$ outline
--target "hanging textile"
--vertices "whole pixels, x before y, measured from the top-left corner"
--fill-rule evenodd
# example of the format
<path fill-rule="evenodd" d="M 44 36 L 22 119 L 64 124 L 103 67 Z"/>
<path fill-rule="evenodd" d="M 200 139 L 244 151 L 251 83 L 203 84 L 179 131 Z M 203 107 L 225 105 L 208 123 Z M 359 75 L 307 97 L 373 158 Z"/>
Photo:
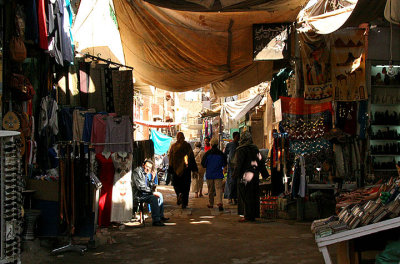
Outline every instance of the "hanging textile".
<path fill-rule="evenodd" d="M 287 97 L 288 95 L 286 80 L 292 75 L 294 71 L 290 68 L 286 68 L 281 70 L 280 69 L 279 73 L 273 75 L 272 82 L 271 80 L 270 95 L 273 102 L 274 102 L 278 100 L 280 96 L 284 96 Z"/>
<path fill-rule="evenodd" d="M 98 65 L 95 67 L 90 67 L 90 74 L 88 92 L 88 107 L 93 108 L 98 112 L 106 111 L 106 108 L 103 99 L 106 99 L 106 92 L 104 74 L 104 69 L 105 65 Z"/>
<path fill-rule="evenodd" d="M 299 34 L 301 56 L 302 58 L 304 82 L 304 93 L 305 103 L 310 104 L 332 101 L 332 93 L 333 95 L 331 76 L 330 45 L 327 36 L 317 34 L 313 32 L 308 32 Z"/>
<path fill-rule="evenodd" d="M 368 92 L 366 87 L 365 78 L 365 29 L 355 29 L 344 29 L 332 33 L 332 54 L 331 58 L 332 76 L 334 91 L 334 100 L 339 101 L 351 101 L 366 100 L 368 97 Z"/>
<path fill-rule="evenodd" d="M 133 121 L 133 78 L 131 69 L 126 71 L 112 71 L 113 93 L 114 105 L 116 114 L 121 116 L 124 115 L 128 116 Z"/>
<path fill-rule="evenodd" d="M 109 114 L 96 114 L 93 118 L 93 120 L 90 140 L 91 138 L 91 143 L 95 143 L 94 147 L 95 151 L 96 154 L 101 153 L 104 149 L 104 145 L 101 143 L 105 143 L 106 133 L 106 121 L 108 116 L 115 116 L 114 112 Z M 96 145 L 96 143 L 100 143 L 100 145 Z"/>
<path fill-rule="evenodd" d="M 98 170 L 99 180 L 101 181 L 102 185 L 99 201 L 99 211 L 98 222 L 99 226 L 108 226 L 110 223 L 111 214 L 112 196 L 114 176 L 114 167 L 111 155 L 107 157 L 100 153 L 96 154 L 96 159 L 98 163 Z"/>
<path fill-rule="evenodd" d="M 336 127 L 341 129 L 344 132 L 354 136 L 357 132 L 357 126 L 358 122 L 357 113 L 357 102 L 337 102 L 336 113 Z"/>
<path fill-rule="evenodd" d="M 119 153 L 117 152 L 111 155 L 115 170 L 114 179 L 114 185 L 112 191 L 111 221 L 112 222 L 126 222 L 131 220 L 132 216 L 133 202 L 131 180 L 132 182 L 132 154 L 130 153 L 125 156 L 125 157 Z"/>
<path fill-rule="evenodd" d="M 168 150 L 170 146 L 172 139 L 172 138 L 162 133 L 161 133 L 154 129 L 151 129 L 151 139 L 154 143 L 154 150 L 155 154 L 160 155 L 165 154 Z"/>
<path fill-rule="evenodd" d="M 112 72 L 113 70 L 109 68 L 105 68 L 104 71 L 104 81 L 105 87 L 106 111 L 109 113 L 113 113 L 115 112 L 113 95 L 113 91 Z"/>
<path fill-rule="evenodd" d="M 323 103 L 317 104 L 306 104 L 304 98 L 296 98 L 284 97 L 280 97 L 281 101 L 282 113 L 301 115 L 305 115 L 319 113 L 326 111 L 331 111 L 329 112 L 333 113 L 332 103 L 330 102 Z"/>
<path fill-rule="evenodd" d="M 119 152 L 117 151 L 126 152 L 132 152 L 133 146 L 133 132 L 132 125 L 130 121 L 128 116 L 121 116 L 123 117 L 115 116 L 108 116 L 106 122 L 106 134 L 105 139 L 106 143 L 112 143 L 105 146 L 105 151 L 114 152 Z"/>

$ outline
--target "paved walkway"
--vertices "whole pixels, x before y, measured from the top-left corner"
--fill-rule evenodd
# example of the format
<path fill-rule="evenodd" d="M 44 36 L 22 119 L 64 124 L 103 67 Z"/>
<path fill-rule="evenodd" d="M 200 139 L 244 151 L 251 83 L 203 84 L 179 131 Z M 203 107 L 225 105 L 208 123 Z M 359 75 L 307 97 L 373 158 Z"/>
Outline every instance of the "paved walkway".
<path fill-rule="evenodd" d="M 260 220 L 255 223 L 238 223 L 235 206 L 225 206 L 225 211 L 221 213 L 216 209 L 207 209 L 207 196 L 195 199 L 191 193 L 189 209 L 182 210 L 176 204 L 176 198 L 171 186 L 161 186 L 160 190 L 164 195 L 166 203 L 165 208 L 166 216 L 171 218 L 167 226 L 163 227 L 151 227 L 151 219 L 147 219 L 146 227 L 126 226 L 122 230 L 117 226 L 99 230 L 99 241 L 104 242 L 95 249 L 89 250 L 83 257 L 76 253 L 69 253 L 56 257 L 49 254 L 50 249 L 31 245 L 25 250 L 23 263 L 122 263 L 151 264 L 178 263 L 224 263 L 245 264 L 249 263 L 310 264 L 318 264 L 323 263 L 322 255 L 318 250 L 310 230 L 310 223 L 301 223 L 281 220 L 273 221 Z"/>

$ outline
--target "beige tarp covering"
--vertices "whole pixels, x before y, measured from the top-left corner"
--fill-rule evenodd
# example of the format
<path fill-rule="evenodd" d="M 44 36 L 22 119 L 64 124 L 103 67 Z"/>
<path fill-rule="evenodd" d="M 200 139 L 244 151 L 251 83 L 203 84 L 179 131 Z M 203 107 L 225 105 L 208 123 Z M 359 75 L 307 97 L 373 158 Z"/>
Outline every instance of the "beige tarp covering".
<path fill-rule="evenodd" d="M 330 0 L 311 0 L 308 4 L 299 14 L 298 21 L 301 26 L 298 30 L 305 32 L 312 30 L 319 34 L 329 34 L 341 28 L 353 26 L 357 26 L 362 23 L 371 21 L 382 15 L 386 0 L 340 0 L 336 1 Z"/>
<path fill-rule="evenodd" d="M 195 89 L 212 83 L 216 95 L 231 95 L 239 93 L 257 84 L 270 78 L 272 69 L 272 62 L 252 62 L 252 25 L 256 23 L 277 23 L 294 21 L 301 7 L 307 0 L 274 0 L 268 2 L 269 11 L 235 12 L 186 12 L 158 7 L 140 0 L 114 0 L 114 4 L 119 26 L 126 64 L 134 67 L 135 80 L 139 83 L 146 83 L 165 90 L 182 92 Z M 233 24 L 231 28 L 232 38 L 229 57 L 229 37 L 228 30 L 231 20 Z M 240 83 L 235 81 L 240 79 Z"/>
<path fill-rule="evenodd" d="M 255 95 L 255 96 L 235 101 L 223 103 L 220 113 L 221 118 L 225 124 L 225 128 L 228 129 L 233 127 L 237 127 L 239 120 L 243 117 L 254 107 L 258 104 L 259 104 L 263 97 L 259 94 Z"/>
<path fill-rule="evenodd" d="M 392 23 L 399 24 L 400 24 L 400 0 L 387 0 L 386 6 L 384 12 L 385 19 Z"/>
<path fill-rule="evenodd" d="M 192 11 L 238 11 L 261 10 L 266 10 L 275 11 L 278 5 L 282 5 L 283 1 L 279 1 L 271 0 L 267 1 L 253 0 L 145 0 L 145 1 L 161 7 L 163 7 L 177 10 Z M 290 4 L 294 3 L 294 1 L 286 1 Z"/>
<path fill-rule="evenodd" d="M 84 53 L 88 53 L 94 56 L 98 56 L 104 59 L 124 64 L 124 56 L 119 31 L 113 16 L 113 4 L 112 0 L 86 0 L 81 2 L 78 13 L 73 25 L 72 32 L 76 46 L 76 50 Z"/>

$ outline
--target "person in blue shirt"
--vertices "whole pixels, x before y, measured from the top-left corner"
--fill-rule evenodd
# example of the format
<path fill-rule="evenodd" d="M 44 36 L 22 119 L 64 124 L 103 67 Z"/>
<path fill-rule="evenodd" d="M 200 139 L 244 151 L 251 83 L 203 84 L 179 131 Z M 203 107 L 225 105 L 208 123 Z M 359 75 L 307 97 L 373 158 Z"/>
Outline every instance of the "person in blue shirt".
<path fill-rule="evenodd" d="M 223 172 L 223 168 L 227 165 L 227 161 L 226 157 L 222 151 L 218 147 L 218 138 L 213 138 L 210 143 L 211 149 L 205 153 L 202 159 L 201 163 L 204 168 L 206 168 L 206 177 L 208 189 L 209 203 L 208 208 L 213 208 L 214 202 L 214 195 L 216 192 L 216 200 L 219 211 L 223 211 L 223 203 L 222 199 L 223 191 L 223 179 L 224 177 Z"/>
<path fill-rule="evenodd" d="M 163 197 L 161 193 L 155 191 L 156 184 L 153 180 L 151 172 L 153 171 L 153 162 L 150 160 L 145 160 L 142 167 L 138 167 L 133 171 L 132 176 L 133 192 L 133 196 L 142 201 L 150 205 L 153 222 L 153 226 L 164 226 L 164 222 L 169 220 L 169 218 L 164 217 Z"/>

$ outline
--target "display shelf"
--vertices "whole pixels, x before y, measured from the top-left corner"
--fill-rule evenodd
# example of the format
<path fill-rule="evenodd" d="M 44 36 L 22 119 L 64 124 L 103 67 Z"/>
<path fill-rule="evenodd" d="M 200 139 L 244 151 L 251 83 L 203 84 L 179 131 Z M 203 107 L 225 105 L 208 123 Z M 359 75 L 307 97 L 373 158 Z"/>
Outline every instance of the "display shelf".
<path fill-rule="evenodd" d="M 400 103 L 393 103 L 389 104 L 383 103 L 371 103 L 371 105 L 376 106 L 400 106 Z"/>
<path fill-rule="evenodd" d="M 318 246 L 319 250 L 323 255 L 324 260 L 326 264 L 331 264 L 332 262 L 331 258 L 328 251 L 327 246 L 341 242 L 350 240 L 386 230 L 400 227 L 400 217 L 395 218 L 376 223 L 341 232 L 333 234 L 329 236 L 319 238 L 316 235 L 315 240 Z"/>
<path fill-rule="evenodd" d="M 391 89 L 396 88 L 400 88 L 400 85 L 371 85 L 372 88 L 379 88 L 377 89 L 382 88 L 393 88 Z"/>
<path fill-rule="evenodd" d="M 372 141 L 387 141 L 396 142 L 400 141 L 400 139 L 369 139 Z"/>
<path fill-rule="evenodd" d="M 380 157 L 380 156 L 384 157 L 399 156 L 400 156 L 400 154 L 371 154 L 371 156 L 375 156 Z"/>
<path fill-rule="evenodd" d="M 378 126 L 389 127 L 387 126 L 391 127 L 396 126 L 396 127 L 400 127 L 400 124 L 390 124 L 392 125 L 386 124 L 371 124 L 371 126 Z"/>

